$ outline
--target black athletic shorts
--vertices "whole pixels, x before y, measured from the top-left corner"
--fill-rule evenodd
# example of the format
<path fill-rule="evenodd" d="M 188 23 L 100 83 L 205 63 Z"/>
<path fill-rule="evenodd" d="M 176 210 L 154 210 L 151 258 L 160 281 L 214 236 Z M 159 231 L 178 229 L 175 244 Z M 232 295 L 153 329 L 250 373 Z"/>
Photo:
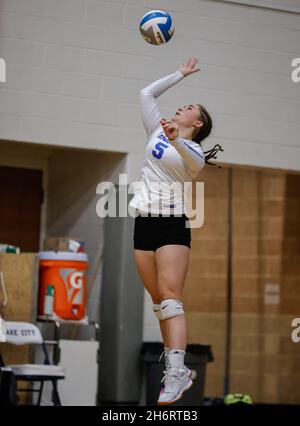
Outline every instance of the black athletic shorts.
<path fill-rule="evenodd" d="M 173 215 L 167 216 L 162 216 L 162 214 L 155 216 L 151 216 L 151 213 L 147 214 L 143 213 L 135 217 L 134 232 L 133 240 L 135 249 L 156 251 L 155 250 L 164 245 L 173 244 L 185 245 L 191 248 L 191 229 L 188 225 L 186 228 L 186 220 L 189 224 L 189 220 L 186 215 L 178 216 Z"/>

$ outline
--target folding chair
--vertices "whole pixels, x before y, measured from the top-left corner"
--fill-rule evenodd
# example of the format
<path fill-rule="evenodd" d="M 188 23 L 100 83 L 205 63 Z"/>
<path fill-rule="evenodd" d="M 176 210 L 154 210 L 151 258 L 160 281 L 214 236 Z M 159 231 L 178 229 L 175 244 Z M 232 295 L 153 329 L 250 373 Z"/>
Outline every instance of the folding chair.
<path fill-rule="evenodd" d="M 43 391 L 44 382 L 51 381 L 53 386 L 53 401 L 55 405 L 61 405 L 61 403 L 57 387 L 57 381 L 65 378 L 65 371 L 63 367 L 55 365 L 51 365 L 47 348 L 40 331 L 36 325 L 30 323 L 6 321 L 6 343 L 17 345 L 34 344 L 41 345 L 43 350 L 44 358 L 44 364 L 30 364 L 6 365 L 4 366 L 11 369 L 17 381 L 40 382 L 40 386 L 39 389 L 18 389 L 19 391 L 28 392 L 39 392 L 37 405 L 40 405 Z"/>

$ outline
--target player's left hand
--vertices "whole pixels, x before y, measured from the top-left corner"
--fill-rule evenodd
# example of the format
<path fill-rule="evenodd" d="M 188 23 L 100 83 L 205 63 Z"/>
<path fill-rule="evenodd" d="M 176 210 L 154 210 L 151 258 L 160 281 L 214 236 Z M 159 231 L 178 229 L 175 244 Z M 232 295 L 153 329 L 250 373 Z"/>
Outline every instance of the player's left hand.
<path fill-rule="evenodd" d="M 159 121 L 162 126 L 166 136 L 169 140 L 173 140 L 177 138 L 179 133 L 179 126 L 174 122 L 170 120 L 163 119 Z"/>

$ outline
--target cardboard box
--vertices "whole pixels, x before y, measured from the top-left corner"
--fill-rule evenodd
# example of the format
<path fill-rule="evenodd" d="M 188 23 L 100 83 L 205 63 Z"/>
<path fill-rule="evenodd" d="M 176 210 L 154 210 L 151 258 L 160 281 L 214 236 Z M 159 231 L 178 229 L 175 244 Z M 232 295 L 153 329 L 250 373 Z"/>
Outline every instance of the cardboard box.
<path fill-rule="evenodd" d="M 84 252 L 84 242 L 82 239 L 67 237 L 49 237 L 44 240 L 43 249 L 45 251 L 58 251 L 79 252 Z"/>

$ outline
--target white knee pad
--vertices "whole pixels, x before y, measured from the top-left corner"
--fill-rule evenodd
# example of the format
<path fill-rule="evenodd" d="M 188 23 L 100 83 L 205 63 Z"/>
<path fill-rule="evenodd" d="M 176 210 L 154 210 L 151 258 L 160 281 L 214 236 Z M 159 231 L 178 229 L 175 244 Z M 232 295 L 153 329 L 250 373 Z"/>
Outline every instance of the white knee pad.
<path fill-rule="evenodd" d="M 162 319 L 161 314 L 161 305 L 159 304 L 154 304 L 153 302 L 153 311 L 155 315 L 158 319 L 159 320 L 161 320 Z"/>
<path fill-rule="evenodd" d="M 174 317 L 179 315 L 183 315 L 184 313 L 183 307 L 183 303 L 177 300 L 171 299 L 166 299 L 161 302 L 161 319 L 163 320 Z"/>

